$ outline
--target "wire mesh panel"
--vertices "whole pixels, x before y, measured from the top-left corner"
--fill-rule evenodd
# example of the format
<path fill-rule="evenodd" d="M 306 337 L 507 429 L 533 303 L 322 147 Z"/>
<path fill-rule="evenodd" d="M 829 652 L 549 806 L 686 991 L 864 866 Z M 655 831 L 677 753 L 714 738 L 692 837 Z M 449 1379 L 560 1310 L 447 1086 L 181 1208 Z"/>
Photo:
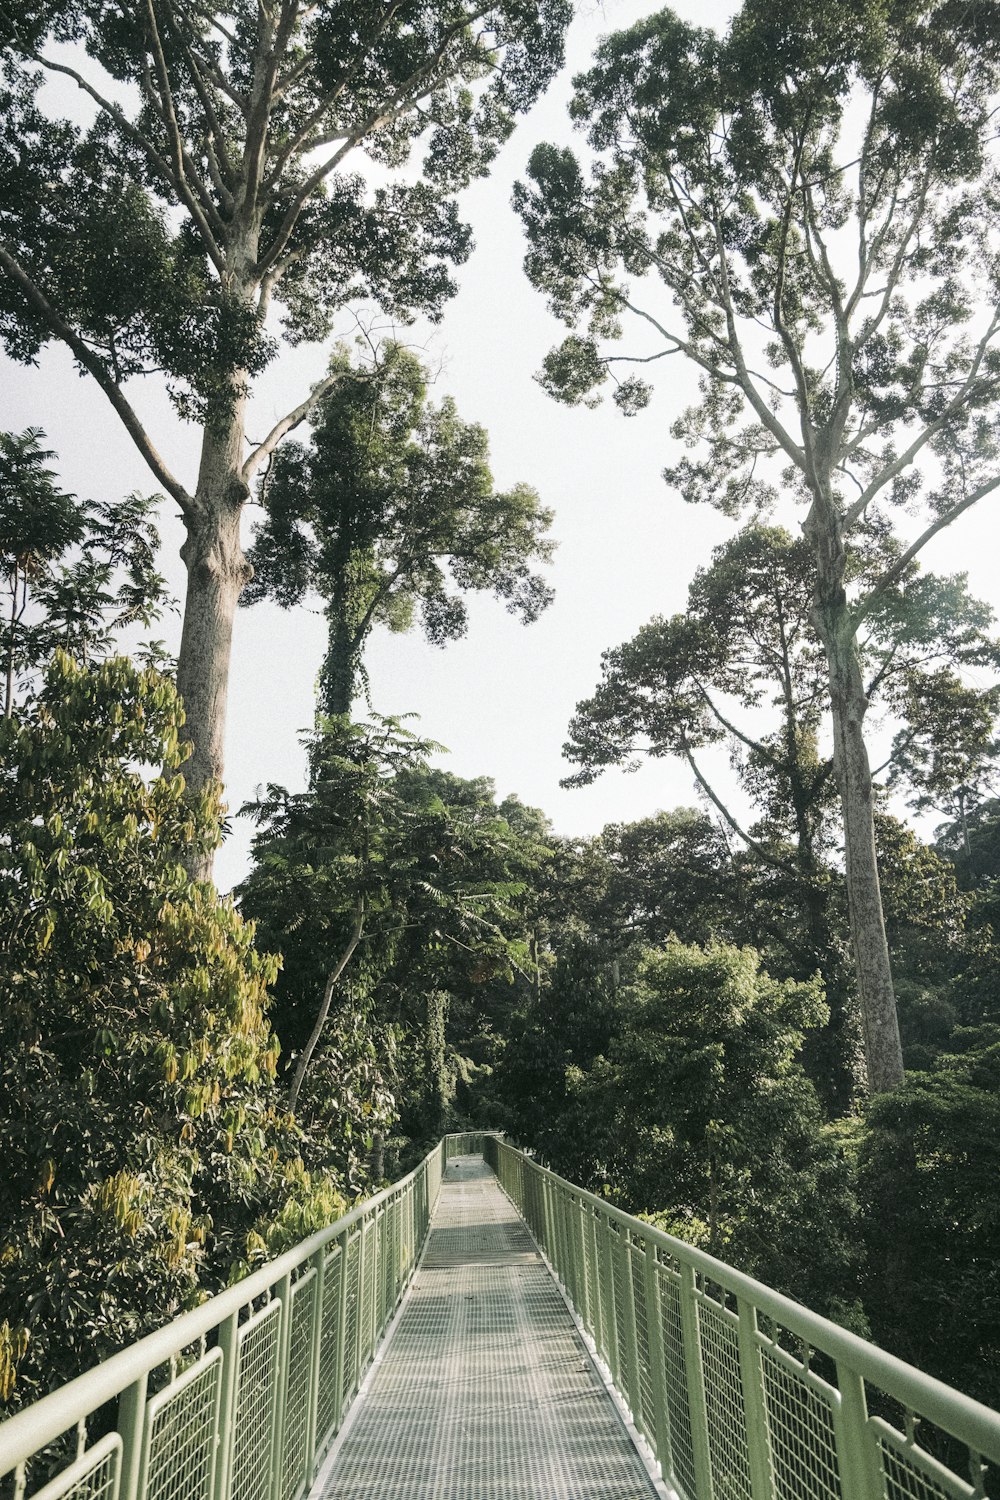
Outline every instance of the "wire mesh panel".
<path fill-rule="evenodd" d="M 113 1433 L 102 1439 L 86 1452 L 73 1464 L 36 1493 L 34 1500 L 118 1500 L 121 1468 L 122 1444 L 119 1434 Z"/>
<path fill-rule="evenodd" d="M 358 1333 L 358 1304 L 360 1235 L 359 1231 L 349 1239 L 347 1250 L 347 1295 L 344 1340 L 344 1386 L 343 1395 L 345 1400 L 353 1394 L 357 1381 L 356 1361 Z"/>
<path fill-rule="evenodd" d="M 655 1451 L 659 1445 L 655 1419 L 645 1276 L 646 1254 L 653 1255 L 653 1249 L 630 1235 L 629 1242 L 637 1361 L 639 1380 L 639 1411 L 634 1413 L 641 1431 L 646 1435 Z"/>
<path fill-rule="evenodd" d="M 378 1222 L 363 1225 L 363 1246 L 358 1338 L 359 1358 L 359 1376 L 367 1365 L 373 1342 L 375 1293 L 378 1259 Z"/>
<path fill-rule="evenodd" d="M 337 1409 L 337 1375 L 340 1343 L 342 1338 L 340 1322 L 341 1274 L 341 1251 L 338 1245 L 325 1259 L 320 1335 L 319 1385 L 317 1395 L 317 1448 L 324 1448 L 337 1427 L 340 1414 Z"/>
<path fill-rule="evenodd" d="M 585 1201 L 580 1204 L 579 1209 L 581 1228 L 583 1279 L 586 1295 L 586 1305 L 588 1333 L 594 1336 L 597 1320 L 596 1299 L 598 1295 L 597 1291 L 593 1250 L 592 1223 L 592 1209 Z M 579 1309 L 582 1315 L 585 1309 Z"/>
<path fill-rule="evenodd" d="M 218 1347 L 198 1361 L 184 1376 L 150 1399 L 147 1405 L 142 1493 L 144 1500 L 212 1500 L 217 1440 L 222 1353 Z"/>
<path fill-rule="evenodd" d="M 394 1293 L 398 1271 L 398 1256 L 396 1246 L 397 1203 L 394 1199 L 387 1204 L 383 1220 L 383 1245 L 380 1259 L 381 1271 L 381 1279 L 379 1313 L 379 1333 L 384 1327 L 389 1313 L 394 1305 L 395 1299 Z"/>
<path fill-rule="evenodd" d="M 272 1301 L 240 1327 L 237 1337 L 236 1401 L 232 1437 L 231 1500 L 269 1500 L 273 1466 L 281 1302 Z"/>
<path fill-rule="evenodd" d="M 656 1272 L 661 1312 L 661 1333 L 664 1352 L 665 1380 L 674 1483 L 690 1498 L 696 1495 L 693 1433 L 689 1400 L 681 1307 L 681 1288 L 679 1270 L 675 1263 L 668 1261 L 661 1252 L 657 1258 Z"/>
<path fill-rule="evenodd" d="M 312 1335 L 317 1289 L 316 1272 L 311 1268 L 291 1289 L 291 1315 L 282 1454 L 282 1500 L 292 1500 L 304 1488 L 311 1466 L 311 1455 L 308 1450 L 309 1405 L 312 1364 Z"/>
<path fill-rule="evenodd" d="M 628 1368 L 627 1357 L 628 1344 L 625 1281 L 621 1242 L 623 1232 L 615 1220 L 606 1222 L 605 1230 L 608 1240 L 614 1313 L 615 1338 L 617 1351 L 618 1375 L 624 1395 L 628 1396 L 627 1383 Z"/>
<path fill-rule="evenodd" d="M 751 1500 L 750 1464 L 736 1318 L 729 1310 L 703 1294 L 698 1300 L 699 1330 L 705 1389 L 705 1401 L 713 1485 L 716 1500 Z"/>
<path fill-rule="evenodd" d="M 900 1433 L 878 1418 L 872 1418 L 870 1424 L 875 1436 L 886 1500 L 972 1500 L 978 1491 L 956 1475 L 917 1443 L 913 1425 L 909 1433 Z"/>
<path fill-rule="evenodd" d="M 841 1500 L 841 1483 L 836 1444 L 835 1407 L 839 1394 L 783 1349 L 762 1339 L 759 1351 L 772 1470 L 772 1482 L 776 1500 Z"/>

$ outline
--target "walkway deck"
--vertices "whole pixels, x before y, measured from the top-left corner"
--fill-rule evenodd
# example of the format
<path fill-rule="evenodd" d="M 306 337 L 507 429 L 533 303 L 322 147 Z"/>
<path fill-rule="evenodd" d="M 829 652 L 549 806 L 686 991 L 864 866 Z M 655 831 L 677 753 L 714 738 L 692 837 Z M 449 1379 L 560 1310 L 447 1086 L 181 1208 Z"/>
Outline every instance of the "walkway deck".
<path fill-rule="evenodd" d="M 388 1342 L 313 1493 L 313 1500 L 651 1500 L 657 1493 L 613 1403 L 599 1377 L 560 1294 L 523 1223 L 480 1157 L 463 1157 L 450 1162 L 430 1231 L 426 1254 Z"/>

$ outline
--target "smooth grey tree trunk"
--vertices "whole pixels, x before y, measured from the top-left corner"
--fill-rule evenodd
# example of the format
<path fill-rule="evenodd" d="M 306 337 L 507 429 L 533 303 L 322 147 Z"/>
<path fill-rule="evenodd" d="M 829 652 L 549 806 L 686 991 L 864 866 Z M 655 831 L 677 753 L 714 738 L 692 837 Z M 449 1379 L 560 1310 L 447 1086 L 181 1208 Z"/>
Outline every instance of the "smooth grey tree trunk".
<path fill-rule="evenodd" d="M 904 1072 L 892 973 L 884 920 L 875 839 L 871 771 L 863 731 L 868 702 L 864 689 L 855 628 L 844 586 L 845 556 L 838 513 L 827 488 L 815 497 L 806 525 L 806 533 L 812 543 L 817 565 L 815 621 L 827 658 L 834 741 L 834 764 L 842 806 L 847 894 L 870 1093 L 889 1090 L 902 1082 Z"/>
<path fill-rule="evenodd" d="M 224 423 L 205 428 L 194 513 L 186 519 L 187 536 L 180 553 L 187 569 L 187 586 L 176 682 L 185 710 L 185 733 L 194 747 L 184 769 L 185 779 L 194 794 L 211 784 L 222 785 L 224 770 L 224 744 L 233 625 L 240 594 L 252 572 L 240 544 L 241 514 L 248 489 L 241 476 L 244 440 L 245 400 L 239 398 Z M 195 878 L 211 879 L 212 855 L 195 857 L 189 870 Z"/>

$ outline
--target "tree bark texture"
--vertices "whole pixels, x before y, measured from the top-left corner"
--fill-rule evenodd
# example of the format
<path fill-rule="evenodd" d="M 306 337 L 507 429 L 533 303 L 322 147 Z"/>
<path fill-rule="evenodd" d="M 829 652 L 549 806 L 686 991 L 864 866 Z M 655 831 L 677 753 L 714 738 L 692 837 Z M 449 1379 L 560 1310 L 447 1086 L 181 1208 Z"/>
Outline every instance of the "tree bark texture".
<path fill-rule="evenodd" d="M 240 594 L 252 573 L 240 543 L 241 516 L 248 489 L 240 474 L 244 434 L 244 402 L 239 398 L 224 425 L 206 427 L 194 508 L 186 518 L 187 537 L 180 551 L 187 570 L 187 586 L 176 682 L 185 710 L 185 733 L 194 746 L 184 774 L 192 791 L 199 792 L 210 783 L 222 784 L 224 769 L 224 744 L 233 625 Z M 210 854 L 195 861 L 190 871 L 195 878 L 210 879 L 213 860 Z"/>
<path fill-rule="evenodd" d="M 870 1093 L 881 1092 L 896 1087 L 903 1080 L 903 1065 L 893 982 L 884 918 L 875 842 L 872 778 L 862 725 L 869 704 L 864 689 L 855 628 L 843 583 L 845 557 L 838 514 L 831 499 L 820 493 L 812 505 L 806 527 L 818 563 L 814 619 L 826 653 L 834 738 L 834 764 L 841 799 L 850 930 L 855 960 Z"/>

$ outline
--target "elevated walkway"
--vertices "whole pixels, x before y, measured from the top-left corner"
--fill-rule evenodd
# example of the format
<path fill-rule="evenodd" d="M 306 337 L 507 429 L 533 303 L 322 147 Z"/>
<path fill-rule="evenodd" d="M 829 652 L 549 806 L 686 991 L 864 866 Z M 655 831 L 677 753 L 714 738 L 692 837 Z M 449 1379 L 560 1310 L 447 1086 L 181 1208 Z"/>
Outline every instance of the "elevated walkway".
<path fill-rule="evenodd" d="M 1000 1500 L 1000 1416 L 760 1283 L 565 1181 L 492 1133 L 445 1137 L 409 1175 L 221 1293 L 0 1424 L 0 1500 L 585 1500 L 647 1500 L 664 1490 L 693 1500 Z"/>
<path fill-rule="evenodd" d="M 643 1500 L 658 1494 L 551 1276 L 519 1216 L 480 1156 L 454 1158 L 447 1168 L 422 1261 L 395 1324 L 312 1493 L 313 1500 L 526 1500 Z"/>

